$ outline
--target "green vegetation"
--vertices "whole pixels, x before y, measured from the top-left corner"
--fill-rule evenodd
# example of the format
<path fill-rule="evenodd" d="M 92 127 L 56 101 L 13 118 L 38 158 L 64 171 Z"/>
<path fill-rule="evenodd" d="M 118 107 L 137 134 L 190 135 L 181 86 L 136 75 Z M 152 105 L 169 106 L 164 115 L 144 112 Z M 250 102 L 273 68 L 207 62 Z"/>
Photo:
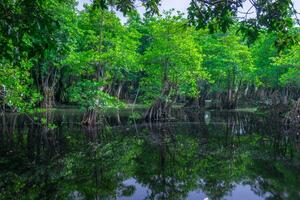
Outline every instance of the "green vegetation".
<path fill-rule="evenodd" d="M 197 96 L 198 94 L 197 82 L 201 79 L 207 79 L 208 75 L 202 70 L 202 56 L 200 47 L 194 41 L 195 30 L 190 27 L 185 27 L 186 21 L 180 15 L 171 17 L 171 13 L 166 13 L 166 16 L 148 20 L 146 27 L 152 40 L 142 57 L 143 61 L 143 71 L 147 74 L 143 77 L 141 86 L 143 89 L 145 94 L 144 98 L 152 104 L 150 109 L 148 110 L 147 117 L 151 119 L 158 119 L 169 115 L 171 106 L 175 103 L 178 96 Z"/>
<path fill-rule="evenodd" d="M 23 0 L 6 0 L 0 2 L 0 100 L 3 110 L 26 112 L 42 107 L 48 109 L 58 104 L 76 104 L 85 110 L 83 123 L 93 125 L 97 123 L 98 115 L 104 107 L 118 107 L 126 103 L 140 103 L 147 104 L 149 108 L 145 115 L 148 120 L 158 120 L 162 118 L 170 117 L 170 110 L 175 103 L 205 107 L 205 101 L 210 99 L 212 108 L 233 109 L 245 105 L 286 105 L 299 98 L 300 84 L 299 29 L 296 25 L 295 10 L 291 1 L 252 1 L 257 16 L 249 19 L 246 12 L 243 20 L 238 20 L 237 11 L 242 5 L 243 0 L 239 0 L 236 4 L 229 1 L 209 1 L 195 0 L 191 2 L 187 20 L 182 14 L 171 11 L 158 15 L 159 0 L 137 1 L 108 1 L 96 0 L 90 5 L 86 5 L 83 11 L 76 11 L 76 0 L 39 0 L 35 1 Z M 139 16 L 134 6 L 138 1 L 147 9 L 144 17 Z M 127 16 L 127 23 L 121 23 L 114 10 L 118 10 Z"/>
<path fill-rule="evenodd" d="M 292 0 L 189 0 L 190 4 L 186 14 L 174 10 L 160 11 L 159 7 L 162 0 L 92 0 L 79 11 L 77 7 L 77 0 L 0 0 L 0 200 L 15 199 L 173 199 L 269 199 L 300 199 L 300 22 Z M 143 17 L 138 11 L 141 5 L 145 11 Z M 120 13 L 124 15 L 124 21 L 119 18 Z"/>

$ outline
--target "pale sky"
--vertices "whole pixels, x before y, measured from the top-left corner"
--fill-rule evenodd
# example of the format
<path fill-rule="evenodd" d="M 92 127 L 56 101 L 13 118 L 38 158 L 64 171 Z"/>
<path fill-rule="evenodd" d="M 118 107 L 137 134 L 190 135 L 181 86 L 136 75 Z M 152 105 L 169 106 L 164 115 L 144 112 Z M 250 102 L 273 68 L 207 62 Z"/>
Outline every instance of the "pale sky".
<path fill-rule="evenodd" d="M 160 9 L 161 11 L 165 10 L 169 10 L 173 8 L 184 13 L 187 13 L 187 9 L 189 5 L 191 0 L 162 0 L 161 3 Z M 91 3 L 92 0 L 78 0 L 78 9 L 81 10 L 83 9 L 83 4 L 86 3 Z M 293 0 L 295 8 L 298 12 L 299 14 L 300 10 L 300 0 Z M 144 13 L 144 11 L 143 7 L 139 6 L 138 7 L 138 11 L 139 9 L 140 13 Z M 250 7 L 249 2 L 248 5 L 246 3 L 244 10 L 247 11 Z M 125 19 L 122 16 L 122 14 L 118 13 L 118 17 L 119 15 L 121 19 L 124 23 Z M 300 15 L 298 15 L 298 18 L 300 18 Z"/>
<path fill-rule="evenodd" d="M 187 9 L 189 5 L 190 1 L 191 0 L 162 0 L 161 3 L 162 4 L 160 8 L 161 12 L 163 10 L 169 10 L 173 8 L 176 10 L 184 12 L 186 12 Z M 93 0 L 78 0 L 78 9 L 81 10 L 83 9 L 83 4 L 85 3 L 89 3 Z M 142 10 L 144 10 L 139 7 L 138 9 L 142 11 Z"/>

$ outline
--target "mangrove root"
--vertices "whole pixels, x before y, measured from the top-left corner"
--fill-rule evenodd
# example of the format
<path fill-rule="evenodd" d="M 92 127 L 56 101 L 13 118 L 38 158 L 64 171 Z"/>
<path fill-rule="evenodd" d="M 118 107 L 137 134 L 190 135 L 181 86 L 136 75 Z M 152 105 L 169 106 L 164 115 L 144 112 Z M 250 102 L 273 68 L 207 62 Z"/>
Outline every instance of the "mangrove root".
<path fill-rule="evenodd" d="M 98 112 L 95 110 L 89 110 L 85 112 L 83 117 L 82 124 L 89 126 L 95 126 L 97 124 L 97 120 Z"/>
<path fill-rule="evenodd" d="M 292 108 L 287 114 L 284 119 L 284 122 L 288 129 L 291 128 L 293 128 L 300 127 L 300 98 L 298 98 L 298 99 L 294 104 Z"/>
<path fill-rule="evenodd" d="M 148 121 L 157 121 L 166 119 L 170 117 L 171 111 L 171 105 L 161 100 L 159 100 L 151 106 L 147 111 L 145 115 L 145 119 Z"/>

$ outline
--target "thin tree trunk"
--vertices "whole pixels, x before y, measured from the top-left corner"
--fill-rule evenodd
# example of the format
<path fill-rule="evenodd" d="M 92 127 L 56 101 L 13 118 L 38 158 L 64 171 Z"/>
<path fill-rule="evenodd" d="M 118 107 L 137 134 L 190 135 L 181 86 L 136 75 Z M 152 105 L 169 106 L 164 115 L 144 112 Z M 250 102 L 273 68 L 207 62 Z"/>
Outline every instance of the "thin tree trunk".
<path fill-rule="evenodd" d="M 116 95 L 118 99 L 120 99 L 121 91 L 122 93 L 123 83 L 120 83 L 117 90 L 117 95 Z"/>

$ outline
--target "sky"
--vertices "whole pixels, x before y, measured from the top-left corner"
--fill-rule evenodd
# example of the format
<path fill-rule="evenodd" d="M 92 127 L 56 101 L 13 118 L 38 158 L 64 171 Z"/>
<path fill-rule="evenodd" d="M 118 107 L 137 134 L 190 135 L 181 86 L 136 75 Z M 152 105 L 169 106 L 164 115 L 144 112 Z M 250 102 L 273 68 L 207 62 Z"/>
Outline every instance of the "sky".
<path fill-rule="evenodd" d="M 173 8 L 184 13 L 187 13 L 187 9 L 189 5 L 191 0 L 161 0 L 161 2 L 160 11 L 167 10 L 169 10 Z M 78 0 L 78 9 L 81 10 L 83 9 L 83 4 L 86 3 L 91 3 L 92 0 Z M 300 12 L 300 0 L 293 0 L 295 9 L 296 9 L 299 14 Z M 247 11 L 250 7 L 249 3 L 247 4 L 249 5 L 245 4 L 244 9 L 244 11 Z M 123 14 L 118 13 L 118 15 L 124 23 L 125 19 L 122 15 Z M 139 5 L 138 10 L 141 12 L 139 13 L 143 13 L 144 11 L 144 9 L 140 6 Z M 300 15 L 297 16 L 300 18 Z"/>
<path fill-rule="evenodd" d="M 190 0 L 162 0 L 162 4 L 160 8 L 161 12 L 163 10 L 168 10 L 174 8 L 174 9 L 179 11 L 186 12 L 188 5 L 189 7 Z M 85 3 L 89 3 L 92 1 L 90 0 L 78 0 L 78 9 L 81 10 L 83 9 L 83 4 Z M 142 13 L 143 9 L 139 7 L 138 9 L 139 9 Z"/>

